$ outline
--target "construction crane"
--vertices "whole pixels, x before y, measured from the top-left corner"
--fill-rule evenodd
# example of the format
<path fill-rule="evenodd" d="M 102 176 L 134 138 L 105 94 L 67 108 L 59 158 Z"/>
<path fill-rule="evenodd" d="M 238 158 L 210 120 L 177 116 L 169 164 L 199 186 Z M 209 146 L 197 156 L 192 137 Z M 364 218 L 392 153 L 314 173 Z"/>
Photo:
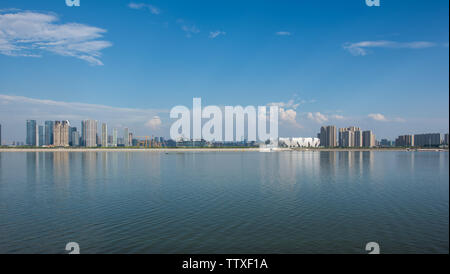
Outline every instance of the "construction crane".
<path fill-rule="evenodd" d="M 145 138 L 145 146 L 143 147 L 151 147 L 151 142 L 148 142 L 148 139 L 152 137 L 149 136 L 134 136 L 137 138 Z"/>

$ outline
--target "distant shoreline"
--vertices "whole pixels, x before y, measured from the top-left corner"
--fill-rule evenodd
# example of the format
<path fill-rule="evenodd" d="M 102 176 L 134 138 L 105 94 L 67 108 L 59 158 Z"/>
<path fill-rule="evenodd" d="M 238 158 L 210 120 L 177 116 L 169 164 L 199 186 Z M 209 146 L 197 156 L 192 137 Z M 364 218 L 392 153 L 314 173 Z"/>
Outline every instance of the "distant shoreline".
<path fill-rule="evenodd" d="M 260 148 L 238 148 L 232 147 L 234 148 L 0 148 L 0 152 L 256 152 L 260 151 Z M 448 148 L 420 148 L 416 149 L 400 148 L 291 148 L 293 149 L 285 148 L 279 148 L 273 152 L 282 151 L 309 151 L 318 152 L 323 151 L 327 152 L 336 151 L 342 152 L 349 151 L 359 151 L 357 152 L 366 151 L 432 151 L 449 152 Z"/>

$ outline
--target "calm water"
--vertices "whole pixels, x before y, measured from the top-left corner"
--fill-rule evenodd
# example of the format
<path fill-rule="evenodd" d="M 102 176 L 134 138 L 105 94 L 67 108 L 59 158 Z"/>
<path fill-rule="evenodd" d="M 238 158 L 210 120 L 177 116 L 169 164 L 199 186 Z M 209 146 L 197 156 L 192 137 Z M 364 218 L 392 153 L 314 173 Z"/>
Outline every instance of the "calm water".
<path fill-rule="evenodd" d="M 449 154 L 445 152 L 286 152 L 270 153 L 248 152 L 160 152 L 0 152 L 0 253 L 64 253 L 66 242 L 75 241 L 79 243 L 82 253 L 365 253 L 364 247 L 367 242 L 374 241 L 380 244 L 382 253 L 449 253 Z"/>

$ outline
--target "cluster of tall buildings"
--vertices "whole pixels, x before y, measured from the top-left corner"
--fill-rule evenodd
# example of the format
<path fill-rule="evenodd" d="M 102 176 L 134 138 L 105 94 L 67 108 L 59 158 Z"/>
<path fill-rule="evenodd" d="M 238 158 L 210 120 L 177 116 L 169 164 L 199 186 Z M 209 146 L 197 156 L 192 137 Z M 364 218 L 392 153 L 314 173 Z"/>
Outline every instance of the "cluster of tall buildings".
<path fill-rule="evenodd" d="M 13 142 L 13 146 L 17 145 L 57 147 L 67 147 L 71 146 L 76 147 L 80 146 L 85 147 L 115 147 L 119 146 L 126 147 L 134 146 L 145 147 L 162 147 L 209 146 L 255 146 L 258 145 L 246 142 L 211 143 L 188 140 L 176 141 L 170 140 L 166 140 L 162 137 L 137 136 L 136 138 L 128 128 L 123 129 L 122 135 L 119 135 L 118 128 L 113 128 L 110 134 L 106 123 L 102 123 L 98 132 L 99 123 L 95 120 L 85 120 L 81 122 L 81 131 L 71 125 L 69 121 L 45 121 L 44 125 L 38 125 L 36 120 L 26 120 L 26 142 Z M 353 126 L 338 129 L 334 125 L 322 126 L 316 138 L 279 138 L 279 143 L 284 146 L 291 147 L 368 147 L 430 147 L 449 146 L 449 134 L 431 133 L 411 135 L 400 135 L 394 142 L 383 138 L 380 142 L 376 141 L 375 136 L 371 130 L 361 130 L 361 128 Z M 2 126 L 0 123 L 0 147 L 2 144 Z"/>
<path fill-rule="evenodd" d="M 73 146 L 96 147 L 100 146 L 105 147 L 127 146 L 131 146 L 133 142 L 133 134 L 129 132 L 128 128 L 124 128 L 124 134 L 123 138 L 118 138 L 118 130 L 114 128 L 111 135 L 108 135 L 108 128 L 106 123 L 101 124 L 101 132 L 98 132 L 98 121 L 94 120 L 85 120 L 81 122 L 81 134 L 76 127 L 72 127 L 69 121 L 45 121 L 44 125 L 38 125 L 36 120 L 27 120 L 26 125 L 26 146 L 42 146 L 65 147 Z"/>
<path fill-rule="evenodd" d="M 403 135 L 399 136 L 395 141 L 395 146 L 400 147 L 437 147 L 441 145 L 449 146 L 449 134 L 444 134 L 444 138 L 442 138 L 440 133 L 427 133 L 425 134 L 407 135 Z"/>
<path fill-rule="evenodd" d="M 327 126 L 322 126 L 317 136 L 320 140 L 320 146 L 325 147 L 376 147 L 376 141 L 375 136 L 371 130 L 362 131 L 359 127 L 352 126 L 347 128 L 340 128 L 337 130 L 336 126 L 331 125 Z"/>

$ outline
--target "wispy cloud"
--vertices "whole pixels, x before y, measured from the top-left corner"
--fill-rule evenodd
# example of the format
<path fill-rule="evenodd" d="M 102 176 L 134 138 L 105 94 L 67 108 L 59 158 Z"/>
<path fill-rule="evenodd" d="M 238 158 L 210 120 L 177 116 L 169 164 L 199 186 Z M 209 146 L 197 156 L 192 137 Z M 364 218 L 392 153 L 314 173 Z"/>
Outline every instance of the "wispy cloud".
<path fill-rule="evenodd" d="M 137 134 L 148 134 L 150 129 L 152 134 L 165 134 L 163 121 L 168 121 L 168 115 L 169 111 L 164 109 L 145 109 L 116 107 L 104 105 L 39 99 L 22 96 L 0 94 L 0 119 L 3 126 L 9 129 L 4 131 L 11 140 L 11 136 L 22 137 L 25 120 L 30 119 L 34 119 L 41 123 L 45 120 L 69 120 L 73 126 L 80 125 L 80 121 L 86 119 L 94 119 L 103 122 L 107 122 L 110 128 L 117 127 L 117 128 L 128 127 L 133 130 Z"/>
<path fill-rule="evenodd" d="M 187 38 L 191 38 L 193 34 L 196 34 L 200 32 L 200 31 L 195 25 L 186 23 L 185 20 L 181 19 L 179 19 L 176 21 L 181 27 L 181 28 L 185 33 Z"/>
<path fill-rule="evenodd" d="M 335 114 L 330 116 L 332 117 L 330 118 L 337 120 L 343 120 L 347 118 L 341 115 Z"/>
<path fill-rule="evenodd" d="M 376 121 L 387 121 L 387 119 L 383 114 L 377 113 L 375 114 L 369 114 L 368 117 Z"/>
<path fill-rule="evenodd" d="M 36 57 L 42 57 L 43 52 L 49 52 L 64 56 L 74 57 L 85 61 L 93 65 L 104 65 L 100 59 L 101 51 L 106 48 L 113 46 L 111 42 L 100 40 L 107 31 L 104 29 L 77 23 L 58 23 L 59 18 L 55 14 L 42 13 L 27 11 L 16 11 L 14 12 L 0 13 L 0 54 L 11 56 Z"/>
<path fill-rule="evenodd" d="M 352 54 L 356 56 L 366 56 L 370 52 L 369 48 L 387 48 L 398 49 L 402 48 L 413 49 L 421 49 L 433 47 L 437 46 L 437 44 L 432 42 L 425 41 L 403 42 L 388 41 L 384 40 L 378 41 L 363 41 L 355 43 L 345 43 L 343 46 L 344 49 L 348 51 Z"/>
<path fill-rule="evenodd" d="M 326 115 L 319 112 L 315 112 L 315 113 L 310 112 L 306 114 L 308 119 L 320 124 L 321 124 L 328 121 L 329 120 L 327 116 Z"/>
<path fill-rule="evenodd" d="M 376 113 L 372 114 L 369 114 L 368 117 L 373 120 L 375 121 L 382 122 L 405 122 L 405 119 L 398 117 L 389 119 L 384 115 L 380 113 Z"/>
<path fill-rule="evenodd" d="M 282 36 L 291 36 L 291 32 L 285 31 L 279 31 L 275 33 L 275 35 Z"/>
<path fill-rule="evenodd" d="M 209 37 L 209 38 L 213 39 L 221 35 L 226 35 L 226 32 L 220 31 L 212 31 L 214 32 L 210 32 Z"/>
<path fill-rule="evenodd" d="M 187 38 L 191 38 L 193 34 L 196 34 L 200 32 L 200 30 L 194 25 L 189 25 L 191 26 L 186 25 L 182 25 L 181 28 L 185 33 Z"/>
<path fill-rule="evenodd" d="M 128 4 L 128 7 L 132 9 L 141 10 L 147 10 L 151 13 L 157 15 L 161 13 L 160 9 L 152 5 L 143 3 L 136 3 L 132 2 Z"/>

